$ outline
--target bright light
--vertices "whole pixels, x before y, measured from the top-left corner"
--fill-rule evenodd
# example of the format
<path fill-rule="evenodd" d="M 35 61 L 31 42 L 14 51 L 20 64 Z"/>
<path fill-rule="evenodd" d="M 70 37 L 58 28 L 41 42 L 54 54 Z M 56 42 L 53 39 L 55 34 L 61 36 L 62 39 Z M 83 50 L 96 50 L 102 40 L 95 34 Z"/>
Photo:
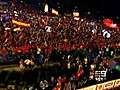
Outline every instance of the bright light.
<path fill-rule="evenodd" d="M 14 11 L 15 14 L 17 14 L 17 11 Z"/>
<path fill-rule="evenodd" d="M 79 16 L 79 12 L 73 12 L 73 17 L 78 17 Z"/>
<path fill-rule="evenodd" d="M 87 13 L 90 14 L 90 12 Z"/>
<path fill-rule="evenodd" d="M 116 27 L 118 25 L 116 24 L 111 24 L 111 27 Z"/>
<path fill-rule="evenodd" d="M 52 9 L 52 13 L 56 15 L 60 15 L 57 13 L 59 12 L 54 9 Z"/>
<path fill-rule="evenodd" d="M 48 7 L 49 9 L 48 4 L 46 4 L 44 10 L 44 12 L 48 12 Z"/>
<path fill-rule="evenodd" d="M 95 65 L 91 65 L 91 69 L 94 69 L 95 67 Z"/>
<path fill-rule="evenodd" d="M 20 15 L 16 14 L 14 15 L 17 17 Z"/>
<path fill-rule="evenodd" d="M 23 3 L 23 1 L 20 2 Z"/>
<path fill-rule="evenodd" d="M 81 21 L 84 21 L 82 18 Z"/>
<path fill-rule="evenodd" d="M 78 6 L 75 6 L 75 10 L 77 7 Z"/>

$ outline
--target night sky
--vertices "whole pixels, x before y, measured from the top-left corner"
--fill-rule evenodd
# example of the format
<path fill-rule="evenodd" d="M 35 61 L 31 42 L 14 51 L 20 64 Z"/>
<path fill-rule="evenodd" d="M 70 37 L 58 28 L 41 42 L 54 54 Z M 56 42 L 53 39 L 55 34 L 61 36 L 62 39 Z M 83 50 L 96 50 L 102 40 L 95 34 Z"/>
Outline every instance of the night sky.
<path fill-rule="evenodd" d="M 47 3 L 48 3 L 51 8 L 53 7 L 54 8 L 60 12 L 60 13 L 69 12 L 67 13 L 72 13 L 75 8 L 75 6 L 77 7 L 76 10 L 82 13 L 84 12 L 88 12 L 89 11 L 96 14 L 98 11 L 100 15 L 111 16 L 119 17 L 120 15 L 120 11 L 119 11 L 120 9 L 119 0 L 22 0 L 25 1 L 25 2 L 30 4 L 33 5 L 40 6 L 39 3 L 44 3 L 42 2 Z M 21 0 L 16 0 L 19 1 Z M 59 7 L 61 8 L 58 8 Z"/>

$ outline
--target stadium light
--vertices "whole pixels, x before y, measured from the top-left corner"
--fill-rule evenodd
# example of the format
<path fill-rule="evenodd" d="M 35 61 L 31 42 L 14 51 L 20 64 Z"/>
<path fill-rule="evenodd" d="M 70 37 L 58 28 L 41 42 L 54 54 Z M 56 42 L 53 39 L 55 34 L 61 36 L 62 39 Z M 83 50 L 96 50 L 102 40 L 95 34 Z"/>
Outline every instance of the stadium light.
<path fill-rule="evenodd" d="M 23 1 L 20 2 L 23 3 Z"/>

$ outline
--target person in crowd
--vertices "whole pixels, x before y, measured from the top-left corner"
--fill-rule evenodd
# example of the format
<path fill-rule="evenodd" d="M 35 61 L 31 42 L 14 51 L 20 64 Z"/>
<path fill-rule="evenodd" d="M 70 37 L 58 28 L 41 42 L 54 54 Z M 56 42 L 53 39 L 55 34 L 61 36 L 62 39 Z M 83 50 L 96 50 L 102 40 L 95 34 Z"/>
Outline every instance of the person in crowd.
<path fill-rule="evenodd" d="M 59 73 L 60 74 L 65 75 L 67 80 L 63 83 L 58 82 L 58 84 L 55 89 L 59 88 L 62 84 L 64 88 L 64 90 L 74 90 L 69 79 L 70 79 L 72 75 L 75 76 L 75 81 L 73 78 L 72 82 L 79 82 L 77 81 L 76 80 L 76 73 L 77 75 L 77 80 L 81 80 L 82 82 L 86 81 L 89 82 L 90 69 L 89 69 L 91 65 L 95 64 L 95 70 L 99 70 L 99 65 L 101 68 L 100 70 L 104 70 L 104 68 L 108 68 L 109 62 L 110 61 L 105 59 L 106 57 L 110 57 L 114 58 L 119 56 L 120 54 L 119 45 L 120 47 L 119 41 L 120 43 L 120 36 L 119 29 L 108 28 L 104 26 L 101 19 L 97 19 L 95 20 L 85 17 L 80 17 L 80 20 L 76 20 L 75 21 L 73 17 L 59 16 L 53 15 L 49 13 L 44 13 L 36 11 L 35 9 L 30 6 L 26 4 L 19 4 L 16 6 L 11 6 L 13 5 L 6 7 L 4 6 L 0 6 L 0 58 L 5 62 L 9 59 L 20 60 L 19 65 L 20 63 L 20 68 L 29 67 L 34 67 L 36 61 L 38 64 L 38 66 L 43 67 L 43 63 L 47 63 L 51 61 L 56 62 L 60 62 L 61 66 L 60 64 L 61 69 Z M 40 86 L 44 89 L 46 85 L 46 81 L 44 82 L 40 81 Z M 58 80 L 52 80 L 52 84 L 56 84 Z M 86 84 L 86 82 L 84 83 L 80 83 L 80 85 Z M 85 79 L 86 78 L 84 81 L 83 77 L 83 75 Z M 109 48 L 111 47 L 112 49 Z"/>
<path fill-rule="evenodd" d="M 27 59 L 24 61 L 25 65 L 26 68 L 30 68 L 31 64 L 31 63 L 30 59 Z"/>
<path fill-rule="evenodd" d="M 34 68 L 35 63 L 34 62 L 32 58 L 30 60 L 30 68 Z"/>
<path fill-rule="evenodd" d="M 20 63 L 20 67 L 21 69 L 25 69 L 24 62 L 22 58 L 19 63 Z"/>
<path fill-rule="evenodd" d="M 41 67 L 42 67 L 43 61 L 43 54 L 41 52 L 38 56 L 38 66 Z"/>

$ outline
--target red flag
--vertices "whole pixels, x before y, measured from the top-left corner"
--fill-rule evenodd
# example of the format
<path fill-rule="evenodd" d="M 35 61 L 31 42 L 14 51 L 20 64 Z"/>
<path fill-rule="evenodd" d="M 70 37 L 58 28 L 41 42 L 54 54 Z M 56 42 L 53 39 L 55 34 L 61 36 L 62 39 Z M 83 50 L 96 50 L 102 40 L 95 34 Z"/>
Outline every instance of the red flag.
<path fill-rule="evenodd" d="M 76 79 L 77 81 L 79 77 L 84 73 L 83 69 L 79 69 L 77 73 L 76 74 Z"/>

